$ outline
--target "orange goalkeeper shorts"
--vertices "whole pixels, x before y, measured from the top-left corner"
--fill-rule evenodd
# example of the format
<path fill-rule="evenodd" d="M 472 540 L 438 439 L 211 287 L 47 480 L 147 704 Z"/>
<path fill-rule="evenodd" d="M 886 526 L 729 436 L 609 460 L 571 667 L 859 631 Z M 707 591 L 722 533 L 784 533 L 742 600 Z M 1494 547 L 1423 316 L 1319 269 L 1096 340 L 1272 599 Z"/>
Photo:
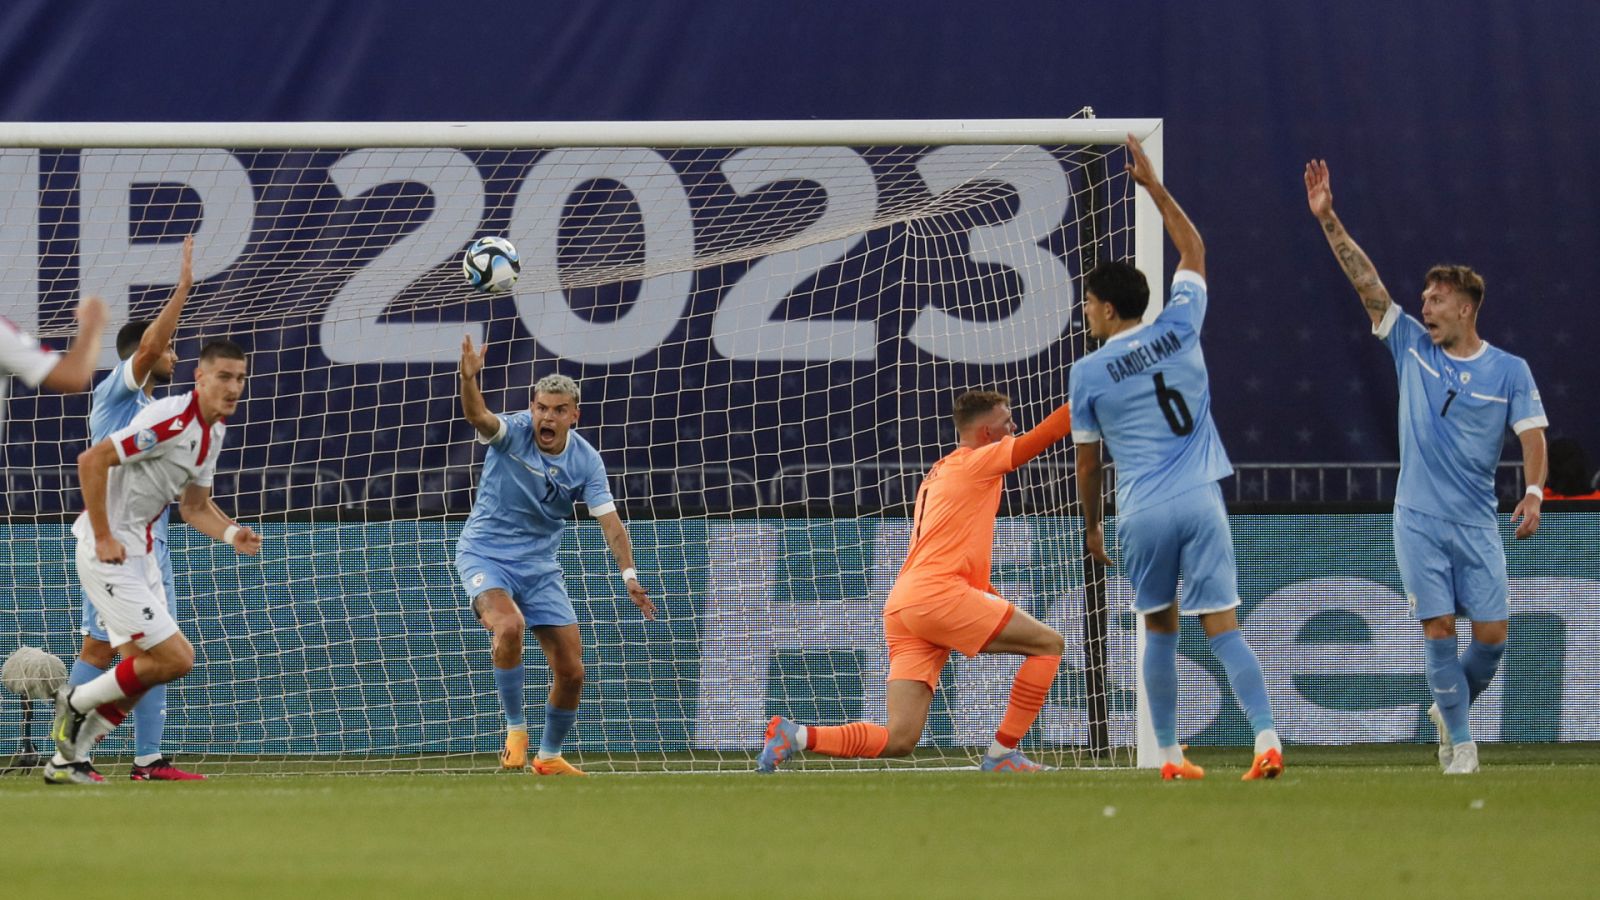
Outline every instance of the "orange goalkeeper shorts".
<path fill-rule="evenodd" d="M 893 593 L 883 615 L 884 628 L 889 654 L 889 680 L 918 680 L 936 691 L 942 670 L 952 650 L 969 657 L 975 656 L 1001 632 L 1014 614 L 1016 608 L 1006 600 L 988 592 L 964 585 L 932 597 L 924 596 L 910 604 L 898 604 Z"/>

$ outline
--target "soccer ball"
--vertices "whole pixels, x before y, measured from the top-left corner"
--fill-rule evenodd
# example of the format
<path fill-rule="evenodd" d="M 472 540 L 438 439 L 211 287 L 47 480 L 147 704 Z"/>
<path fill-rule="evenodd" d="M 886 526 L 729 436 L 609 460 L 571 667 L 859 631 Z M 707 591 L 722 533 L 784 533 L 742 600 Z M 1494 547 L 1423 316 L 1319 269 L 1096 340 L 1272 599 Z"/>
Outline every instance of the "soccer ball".
<path fill-rule="evenodd" d="M 520 261 L 515 247 L 506 239 L 492 236 L 478 238 L 469 245 L 463 257 L 463 271 L 469 284 L 479 291 L 496 294 L 509 291 L 516 282 L 520 272 Z"/>

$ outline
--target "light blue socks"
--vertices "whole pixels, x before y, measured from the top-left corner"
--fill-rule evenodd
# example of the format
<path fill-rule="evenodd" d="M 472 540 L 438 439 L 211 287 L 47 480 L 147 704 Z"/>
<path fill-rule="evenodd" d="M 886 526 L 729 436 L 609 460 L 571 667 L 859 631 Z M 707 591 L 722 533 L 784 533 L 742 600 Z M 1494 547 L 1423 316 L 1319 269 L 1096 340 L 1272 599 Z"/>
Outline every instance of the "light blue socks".
<path fill-rule="evenodd" d="M 1142 670 L 1150 709 L 1151 719 L 1159 747 L 1166 748 L 1176 746 L 1177 678 L 1176 650 L 1179 634 L 1146 631 Z"/>
<path fill-rule="evenodd" d="M 546 758 L 560 755 L 562 745 L 574 724 L 577 714 L 577 709 L 561 709 L 547 704 L 545 708 L 545 717 L 543 733 L 540 740 L 539 757 Z"/>
<path fill-rule="evenodd" d="M 1216 635 L 1209 640 L 1212 651 L 1223 665 L 1231 688 L 1255 733 L 1259 734 L 1274 728 L 1273 714 L 1259 661 L 1237 628 Z"/>
<path fill-rule="evenodd" d="M 526 728 L 526 715 L 524 699 L 525 679 L 525 668 L 521 663 L 510 669 L 494 668 L 494 676 L 497 690 L 508 728 Z"/>
<path fill-rule="evenodd" d="M 1425 639 L 1427 659 L 1427 679 L 1435 701 L 1445 721 L 1452 742 L 1458 745 L 1472 740 L 1469 725 L 1469 687 L 1462 663 L 1457 656 L 1457 638 L 1453 637 Z"/>

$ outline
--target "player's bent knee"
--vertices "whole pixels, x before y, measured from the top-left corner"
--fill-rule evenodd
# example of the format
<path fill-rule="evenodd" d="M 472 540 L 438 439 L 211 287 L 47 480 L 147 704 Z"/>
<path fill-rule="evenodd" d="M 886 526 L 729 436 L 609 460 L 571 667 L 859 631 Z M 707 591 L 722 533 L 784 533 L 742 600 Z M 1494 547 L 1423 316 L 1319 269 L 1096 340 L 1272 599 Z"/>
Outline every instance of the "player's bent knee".
<path fill-rule="evenodd" d="M 1058 657 L 1064 655 L 1065 645 L 1063 635 L 1051 628 L 1043 643 L 1043 651 L 1038 655 Z"/>
<path fill-rule="evenodd" d="M 892 732 L 882 752 L 879 754 L 880 758 L 901 757 L 909 755 L 914 751 L 919 739 L 920 735 L 899 734 Z"/>
<path fill-rule="evenodd" d="M 585 679 L 585 668 L 582 661 L 552 660 L 552 676 L 561 686 L 569 688 L 581 688 Z"/>

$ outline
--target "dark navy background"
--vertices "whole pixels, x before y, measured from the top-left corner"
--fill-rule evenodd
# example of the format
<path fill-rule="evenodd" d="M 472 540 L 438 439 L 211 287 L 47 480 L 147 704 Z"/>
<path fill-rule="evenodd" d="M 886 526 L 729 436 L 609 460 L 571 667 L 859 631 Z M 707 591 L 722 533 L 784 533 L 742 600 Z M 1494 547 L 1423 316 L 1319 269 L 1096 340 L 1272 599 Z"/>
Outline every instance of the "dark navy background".
<path fill-rule="evenodd" d="M 1575 2 L 1278 3 L 1224 0 L 1208 3 L 510 3 L 72 3 L 14 0 L 0 7 L 0 118 L 11 121 L 884 118 L 1064 117 L 1089 104 L 1100 116 L 1165 118 L 1167 182 L 1207 239 L 1212 308 L 1207 338 L 1215 414 L 1226 444 L 1238 461 L 1385 461 L 1397 458 L 1395 381 L 1390 363 L 1305 208 L 1300 172 L 1307 157 L 1327 157 L 1333 169 L 1336 207 L 1404 307 L 1415 312 L 1422 273 L 1436 261 L 1468 262 L 1489 279 L 1481 332 L 1493 343 L 1530 360 L 1556 435 L 1569 434 L 1600 453 L 1593 386 L 1594 285 L 1600 273 L 1600 127 L 1599 4 Z M 440 371 L 420 389 L 437 404 L 449 404 L 454 381 Z"/>

